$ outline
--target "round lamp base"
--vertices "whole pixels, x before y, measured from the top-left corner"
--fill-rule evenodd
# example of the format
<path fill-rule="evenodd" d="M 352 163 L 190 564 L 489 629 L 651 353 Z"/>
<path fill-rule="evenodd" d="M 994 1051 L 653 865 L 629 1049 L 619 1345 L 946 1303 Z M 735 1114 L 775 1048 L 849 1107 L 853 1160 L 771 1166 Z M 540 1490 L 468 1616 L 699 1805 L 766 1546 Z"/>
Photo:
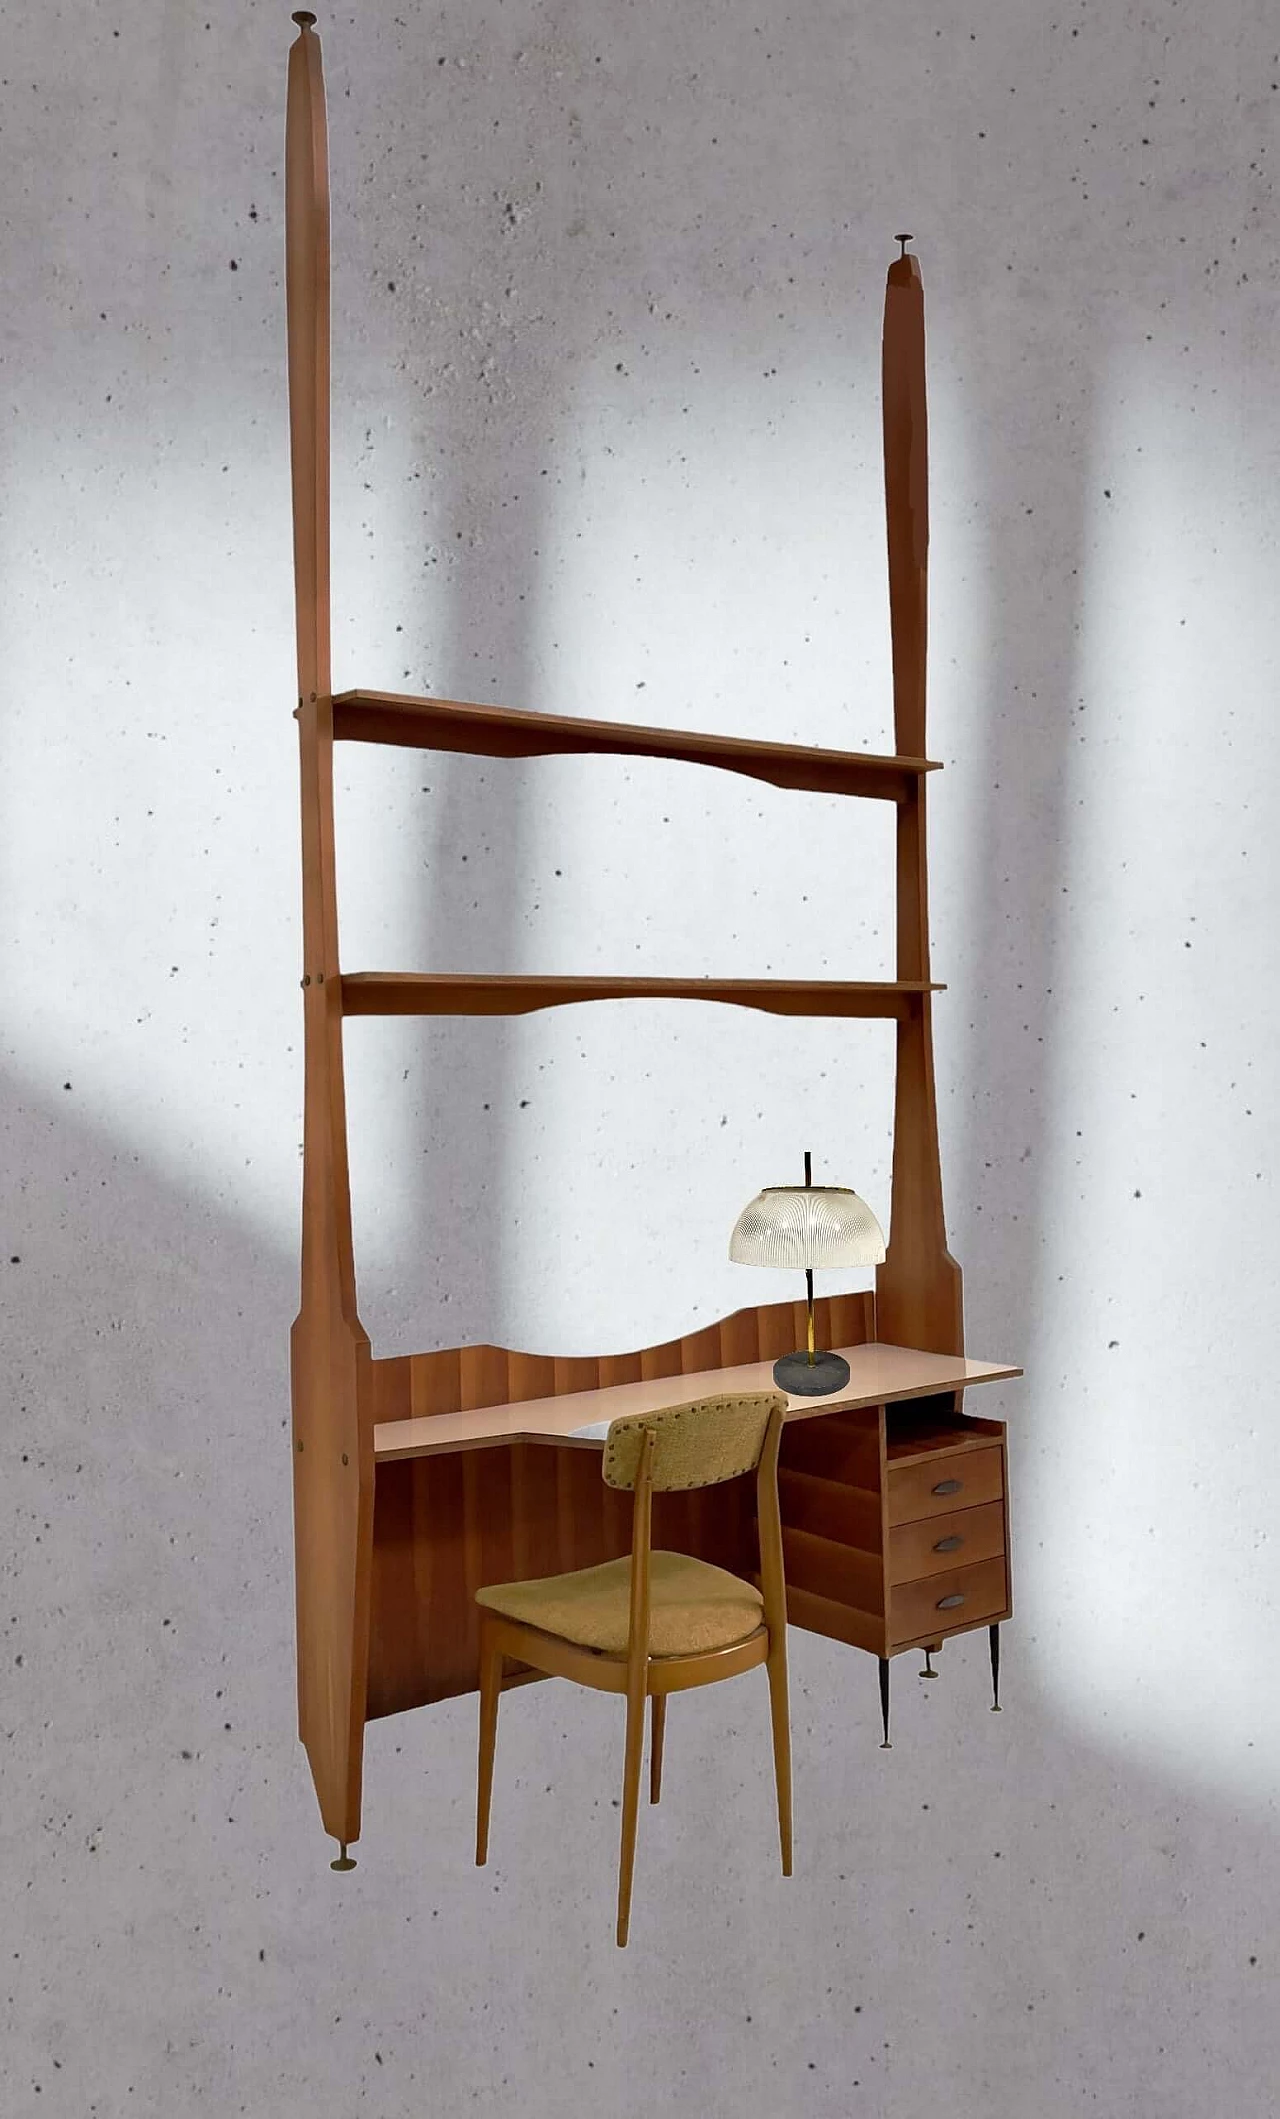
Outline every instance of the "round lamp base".
<path fill-rule="evenodd" d="M 845 1358 L 831 1352 L 815 1352 L 812 1361 L 806 1352 L 797 1352 L 782 1357 L 774 1364 L 773 1375 L 777 1387 L 791 1395 L 814 1396 L 826 1395 L 846 1387 L 851 1370 Z"/>

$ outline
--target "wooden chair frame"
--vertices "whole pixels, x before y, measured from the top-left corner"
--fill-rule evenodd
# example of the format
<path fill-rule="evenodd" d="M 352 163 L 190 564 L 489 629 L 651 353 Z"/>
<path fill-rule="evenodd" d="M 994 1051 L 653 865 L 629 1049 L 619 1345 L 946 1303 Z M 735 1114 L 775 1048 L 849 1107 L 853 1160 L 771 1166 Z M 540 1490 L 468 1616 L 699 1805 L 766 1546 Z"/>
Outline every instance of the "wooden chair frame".
<path fill-rule="evenodd" d="M 780 1405 L 769 1415 L 756 1471 L 755 1490 L 763 1621 L 749 1637 L 728 1647 L 692 1654 L 654 1657 L 650 1652 L 650 1614 L 654 1433 L 644 1434 L 635 1484 L 632 1523 L 629 1633 L 626 1654 L 613 1655 L 581 1646 L 485 1609 L 480 1620 L 480 1709 L 476 1862 L 483 1867 L 487 1858 L 497 1723 L 504 1659 L 546 1674 L 564 1677 L 596 1690 L 625 1695 L 627 1704 L 616 1935 L 620 1947 L 628 1938 L 637 1832 L 646 1699 L 652 1701 L 650 1802 L 660 1799 L 666 1699 L 671 1693 L 718 1682 L 765 1664 L 769 1683 L 782 1874 L 792 1875 L 792 1795 L 786 1635 L 786 1596 L 777 1473 L 785 1407 Z"/>

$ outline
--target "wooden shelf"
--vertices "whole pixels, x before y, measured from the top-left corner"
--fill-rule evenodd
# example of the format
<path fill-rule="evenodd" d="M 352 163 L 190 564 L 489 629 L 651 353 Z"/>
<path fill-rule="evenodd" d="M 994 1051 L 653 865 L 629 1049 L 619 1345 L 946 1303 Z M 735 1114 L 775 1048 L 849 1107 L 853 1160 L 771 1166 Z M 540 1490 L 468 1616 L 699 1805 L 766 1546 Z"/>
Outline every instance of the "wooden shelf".
<path fill-rule="evenodd" d="M 728 770 L 783 788 L 903 801 L 915 794 L 922 775 L 940 769 L 936 762 L 920 758 L 845 752 L 673 730 L 631 726 L 444 700 L 354 689 L 333 697 L 334 738 L 506 758 L 572 754 L 593 754 L 665 758 Z"/>
<path fill-rule="evenodd" d="M 923 995 L 946 989 L 924 981 L 873 982 L 512 976 L 364 972 L 344 975 L 340 982 L 345 1015 L 512 1015 L 560 1005 L 615 999 L 673 999 L 734 1004 L 781 1015 L 835 1018 L 855 1017 L 897 1019 L 906 1016 Z"/>
<path fill-rule="evenodd" d="M 552 1397 L 378 1423 L 374 1430 L 375 1460 L 382 1463 L 516 1441 L 551 1442 L 599 1448 L 603 1435 L 581 1435 L 579 1429 L 601 1427 L 612 1419 L 714 1395 L 774 1391 L 771 1360 L 694 1373 L 675 1374 Z M 1016 1367 L 873 1342 L 839 1348 L 850 1365 L 850 1381 L 844 1390 L 820 1399 L 790 1396 L 787 1422 L 966 1388 L 971 1385 L 1015 1378 L 1023 1373 Z"/>

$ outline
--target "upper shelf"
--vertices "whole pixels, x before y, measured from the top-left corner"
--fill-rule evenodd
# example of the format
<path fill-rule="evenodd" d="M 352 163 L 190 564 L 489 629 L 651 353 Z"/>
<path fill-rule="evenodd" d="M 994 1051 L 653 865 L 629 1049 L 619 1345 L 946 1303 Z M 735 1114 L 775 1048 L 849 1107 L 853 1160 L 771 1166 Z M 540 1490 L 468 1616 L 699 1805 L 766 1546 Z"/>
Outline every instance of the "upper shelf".
<path fill-rule="evenodd" d="M 914 794 L 924 773 L 939 769 L 936 762 L 918 758 L 845 752 L 664 729 L 638 727 L 406 695 L 354 690 L 333 697 L 334 738 L 498 757 L 524 757 L 560 754 L 599 754 L 666 758 L 730 770 L 783 788 L 868 797 L 901 802 Z"/>
<path fill-rule="evenodd" d="M 731 1003 L 783 1016 L 902 1018 L 923 994 L 946 990 L 940 986 L 922 981 L 858 982 L 692 978 L 509 976 L 367 972 L 341 976 L 342 1011 L 347 1015 L 511 1015 L 559 1005 L 611 999 L 684 999 Z"/>

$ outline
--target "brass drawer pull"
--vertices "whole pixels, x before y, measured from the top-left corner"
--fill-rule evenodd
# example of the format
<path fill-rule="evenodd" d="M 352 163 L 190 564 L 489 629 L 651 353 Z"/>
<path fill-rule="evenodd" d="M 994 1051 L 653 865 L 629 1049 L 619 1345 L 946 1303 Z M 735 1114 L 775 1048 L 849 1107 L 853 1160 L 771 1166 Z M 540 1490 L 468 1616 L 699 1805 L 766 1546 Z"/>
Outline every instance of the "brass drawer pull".
<path fill-rule="evenodd" d="M 956 1593 L 939 1600 L 936 1607 L 940 1611 L 953 1609 L 962 1606 L 965 1601 L 965 1595 L 961 1593 Z"/>
<path fill-rule="evenodd" d="M 937 1495 L 950 1495 L 962 1490 L 962 1481 L 953 1478 L 943 1480 L 932 1487 L 932 1494 Z"/>
<path fill-rule="evenodd" d="M 937 1541 L 932 1548 L 935 1553 L 948 1553 L 958 1550 L 964 1542 L 963 1536 L 954 1533 Z"/>

